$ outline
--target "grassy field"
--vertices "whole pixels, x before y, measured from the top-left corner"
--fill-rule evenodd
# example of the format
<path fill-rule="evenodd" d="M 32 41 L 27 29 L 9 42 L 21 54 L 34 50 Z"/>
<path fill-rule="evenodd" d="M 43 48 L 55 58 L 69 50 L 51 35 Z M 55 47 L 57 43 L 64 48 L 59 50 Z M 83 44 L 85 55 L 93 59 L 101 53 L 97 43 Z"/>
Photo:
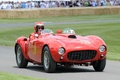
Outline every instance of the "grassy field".
<path fill-rule="evenodd" d="M 29 22 L 34 22 L 38 21 L 47 22 L 59 22 L 72 21 L 82 21 L 91 20 L 89 21 L 94 20 L 115 20 L 119 19 L 120 15 L 99 15 L 91 16 L 87 16 L 83 15 L 85 16 L 75 16 L 65 17 L 67 16 L 59 17 L 49 17 L 39 18 L 35 19 L 37 18 L 27 19 L 21 19 L 23 18 L 19 19 L 0 19 L 0 23 L 15 23 L 24 22 L 22 23 L 26 22 L 24 23 Z"/>
<path fill-rule="evenodd" d="M 29 77 L 18 75 L 12 74 L 1 72 L 0 73 L 0 80 L 44 80 L 46 79 L 41 79 L 37 78 Z"/>
<path fill-rule="evenodd" d="M 99 16 L 80 16 L 64 17 L 52 17 L 40 19 L 0 19 L 0 22 L 3 23 L 12 23 L 17 22 L 15 23 L 24 22 L 34 22 L 38 21 L 51 22 L 63 22 L 67 21 L 65 22 L 74 21 L 72 22 L 79 21 L 79 22 L 86 21 L 93 21 L 91 20 L 95 21 L 96 20 L 103 21 L 103 20 L 107 22 L 101 22 L 85 23 L 69 24 L 52 25 L 46 25 L 45 28 L 49 28 L 53 30 L 55 32 L 57 29 L 72 28 L 76 31 L 76 34 L 83 35 L 83 36 L 90 35 L 96 35 L 101 37 L 106 43 L 108 47 L 108 51 L 107 58 L 109 59 L 116 60 L 120 60 L 120 48 L 119 50 L 120 42 L 119 44 L 120 36 L 119 38 L 120 32 L 120 22 L 118 21 L 113 22 L 115 21 L 111 22 L 105 20 L 119 20 L 120 20 L 120 19 L 119 19 L 120 15 L 103 15 Z M 18 37 L 23 36 L 24 36 L 28 37 L 30 33 L 34 31 L 33 28 L 33 26 L 25 26 L 27 27 L 22 28 L 24 27 L 20 27 L 8 28 L 0 29 L 0 45 L 10 46 L 14 46 L 15 41 Z"/>

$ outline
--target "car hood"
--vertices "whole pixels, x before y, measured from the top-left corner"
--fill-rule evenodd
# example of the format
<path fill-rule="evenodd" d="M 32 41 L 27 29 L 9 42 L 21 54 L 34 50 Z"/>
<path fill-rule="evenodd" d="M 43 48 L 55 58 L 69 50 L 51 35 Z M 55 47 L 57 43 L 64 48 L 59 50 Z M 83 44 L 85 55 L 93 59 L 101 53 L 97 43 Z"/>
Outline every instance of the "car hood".
<path fill-rule="evenodd" d="M 66 47 L 64 48 L 69 48 L 74 49 L 72 48 L 77 49 L 97 49 L 95 48 L 99 49 L 98 48 L 97 42 L 95 42 L 89 38 L 80 36 L 78 36 L 75 38 L 62 37 L 64 36 L 61 37 L 60 35 L 59 37 L 55 37 L 56 41 L 62 45 L 60 46 Z"/>

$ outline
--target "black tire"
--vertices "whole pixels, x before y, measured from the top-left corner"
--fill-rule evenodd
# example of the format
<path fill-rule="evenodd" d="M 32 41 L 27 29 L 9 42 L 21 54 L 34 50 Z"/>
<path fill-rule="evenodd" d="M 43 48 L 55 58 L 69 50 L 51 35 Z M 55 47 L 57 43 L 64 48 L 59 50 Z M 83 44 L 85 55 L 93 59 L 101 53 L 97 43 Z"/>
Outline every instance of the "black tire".
<path fill-rule="evenodd" d="M 23 54 L 22 49 L 20 45 L 17 45 L 15 49 L 17 50 L 15 50 L 16 52 L 16 62 L 19 68 L 26 68 L 28 64 L 28 62 L 25 58 Z"/>
<path fill-rule="evenodd" d="M 43 62 L 44 70 L 49 73 L 51 73 L 55 71 L 56 69 L 56 63 L 51 56 L 51 54 L 49 48 L 46 46 L 43 51 Z"/>
<path fill-rule="evenodd" d="M 103 71 L 106 65 L 106 56 L 103 60 L 99 60 L 94 62 L 93 65 L 93 67 L 95 71 Z"/>

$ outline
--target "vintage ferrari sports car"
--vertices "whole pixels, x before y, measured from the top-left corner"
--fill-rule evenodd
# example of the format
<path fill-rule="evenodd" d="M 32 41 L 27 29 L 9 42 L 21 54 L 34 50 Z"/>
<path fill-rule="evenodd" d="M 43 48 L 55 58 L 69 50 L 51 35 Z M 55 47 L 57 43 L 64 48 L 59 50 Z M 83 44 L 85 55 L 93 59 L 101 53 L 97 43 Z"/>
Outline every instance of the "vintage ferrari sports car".
<path fill-rule="evenodd" d="M 86 36 L 76 35 L 75 31 L 74 30 L 69 28 L 66 28 L 62 30 L 57 30 L 55 34 L 51 29 L 44 29 L 41 34 L 42 35 L 37 35 L 37 37 L 33 38 L 22 36 L 17 39 L 15 44 L 15 48 L 16 62 L 19 68 L 26 68 L 28 64 L 28 62 L 30 62 L 34 64 L 38 64 L 43 65 L 45 72 L 49 72 L 47 73 L 53 72 L 55 71 L 57 66 L 63 66 L 70 67 L 76 65 L 78 65 L 83 66 L 81 65 L 89 66 L 93 66 L 94 70 L 97 71 L 103 71 L 106 65 L 106 61 L 107 47 L 105 43 L 100 37 L 92 35 Z"/>

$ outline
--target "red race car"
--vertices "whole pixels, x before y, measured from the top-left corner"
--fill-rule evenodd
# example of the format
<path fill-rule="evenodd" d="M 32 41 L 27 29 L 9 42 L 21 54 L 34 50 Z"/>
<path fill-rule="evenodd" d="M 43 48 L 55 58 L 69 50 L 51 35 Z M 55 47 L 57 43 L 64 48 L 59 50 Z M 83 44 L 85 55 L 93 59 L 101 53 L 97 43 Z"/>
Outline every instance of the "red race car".
<path fill-rule="evenodd" d="M 70 66 L 68 67 L 75 65 L 84 65 L 89 66 L 87 65 L 92 65 L 95 71 L 103 71 L 105 67 L 106 63 L 106 58 L 107 48 L 105 43 L 100 37 L 92 35 L 86 36 L 84 36 L 76 35 L 74 30 L 69 28 L 67 28 L 63 30 L 57 30 L 56 35 L 52 30 L 48 29 L 44 29 L 41 34 L 42 35 L 29 36 L 29 38 L 23 37 L 25 36 L 20 37 L 16 40 L 15 47 L 16 62 L 19 68 L 23 68 L 27 67 L 28 62 L 31 62 L 35 64 L 39 64 L 43 65 L 45 71 L 48 72 L 53 72 L 55 71 L 57 66 L 59 65 L 64 66 Z"/>

